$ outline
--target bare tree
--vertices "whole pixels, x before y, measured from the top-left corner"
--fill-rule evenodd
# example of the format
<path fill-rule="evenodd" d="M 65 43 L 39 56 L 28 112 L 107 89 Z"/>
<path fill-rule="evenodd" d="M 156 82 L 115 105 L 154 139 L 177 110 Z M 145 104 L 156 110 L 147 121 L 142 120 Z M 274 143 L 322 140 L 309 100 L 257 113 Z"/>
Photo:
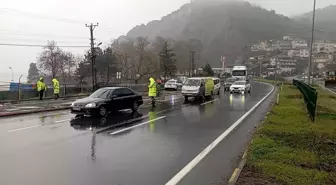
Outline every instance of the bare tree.
<path fill-rule="evenodd" d="M 69 52 L 63 52 L 62 50 L 59 61 L 59 71 L 63 81 L 63 84 L 66 84 L 66 81 L 70 79 L 71 75 L 71 69 L 74 65 L 75 67 L 75 58 L 73 54 Z"/>
<path fill-rule="evenodd" d="M 37 57 L 37 62 L 38 66 L 41 70 L 44 73 L 51 76 L 53 79 L 58 74 L 60 67 L 60 63 L 58 62 L 62 55 L 62 50 L 58 47 L 56 42 L 54 41 L 48 41 L 47 45 L 44 47 L 42 52 L 38 58 Z"/>

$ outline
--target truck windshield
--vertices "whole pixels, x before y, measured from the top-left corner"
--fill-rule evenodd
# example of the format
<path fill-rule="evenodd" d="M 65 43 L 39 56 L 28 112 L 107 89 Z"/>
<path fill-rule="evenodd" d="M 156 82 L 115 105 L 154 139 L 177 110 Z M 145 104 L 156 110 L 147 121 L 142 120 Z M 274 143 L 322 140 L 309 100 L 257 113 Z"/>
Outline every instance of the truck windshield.
<path fill-rule="evenodd" d="M 232 72 L 232 76 L 246 76 L 246 71 L 244 70 L 236 70 Z"/>
<path fill-rule="evenodd" d="M 189 86 L 200 86 L 201 82 L 201 80 L 195 79 L 188 79 L 184 85 Z"/>

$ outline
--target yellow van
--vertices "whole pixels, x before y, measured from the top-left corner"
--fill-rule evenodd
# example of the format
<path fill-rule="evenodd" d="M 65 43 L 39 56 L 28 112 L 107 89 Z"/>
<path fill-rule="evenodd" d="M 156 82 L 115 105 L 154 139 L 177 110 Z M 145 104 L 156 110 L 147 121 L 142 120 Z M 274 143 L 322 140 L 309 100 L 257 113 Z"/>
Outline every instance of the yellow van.
<path fill-rule="evenodd" d="M 211 99 L 214 95 L 215 88 L 214 90 L 214 88 L 215 84 L 214 86 L 214 82 L 213 78 L 204 78 L 205 82 L 205 92 L 204 96 L 208 99 Z"/>

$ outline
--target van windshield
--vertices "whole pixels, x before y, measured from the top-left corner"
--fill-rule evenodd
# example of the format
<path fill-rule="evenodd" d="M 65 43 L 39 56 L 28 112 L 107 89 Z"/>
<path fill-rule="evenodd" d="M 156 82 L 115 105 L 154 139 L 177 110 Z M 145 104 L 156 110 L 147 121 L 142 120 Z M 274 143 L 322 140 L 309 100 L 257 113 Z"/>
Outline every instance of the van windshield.
<path fill-rule="evenodd" d="M 201 80 L 195 79 L 188 79 L 184 85 L 189 86 L 200 86 L 201 82 Z"/>

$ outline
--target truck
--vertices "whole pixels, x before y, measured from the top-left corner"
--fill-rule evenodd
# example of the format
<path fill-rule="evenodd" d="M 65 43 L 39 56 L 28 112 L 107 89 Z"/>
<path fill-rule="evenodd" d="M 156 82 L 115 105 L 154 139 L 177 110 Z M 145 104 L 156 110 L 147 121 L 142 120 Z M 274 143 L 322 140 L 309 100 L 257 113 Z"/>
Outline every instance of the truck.
<path fill-rule="evenodd" d="M 232 78 L 234 78 L 238 80 L 243 80 L 247 81 L 248 79 L 248 68 L 245 66 L 234 66 L 232 70 Z"/>

